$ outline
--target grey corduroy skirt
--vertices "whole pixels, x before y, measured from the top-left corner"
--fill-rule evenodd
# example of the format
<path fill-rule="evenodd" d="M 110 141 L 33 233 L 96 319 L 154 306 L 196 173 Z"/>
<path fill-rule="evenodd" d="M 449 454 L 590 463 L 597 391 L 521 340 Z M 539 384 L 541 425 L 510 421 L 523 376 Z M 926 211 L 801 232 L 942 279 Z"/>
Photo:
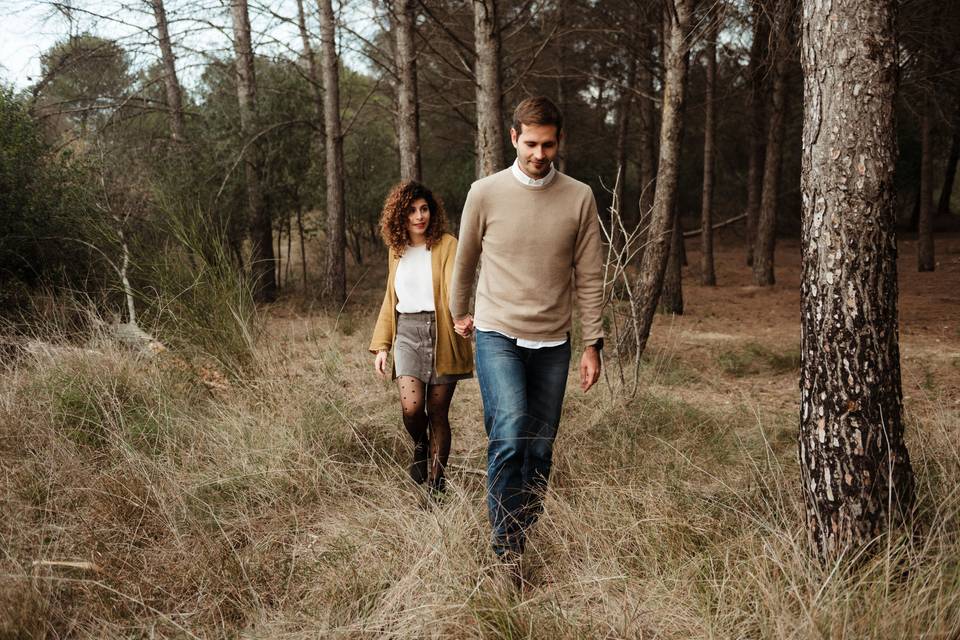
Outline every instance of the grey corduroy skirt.
<path fill-rule="evenodd" d="M 459 380 L 470 378 L 472 374 L 447 375 L 441 376 L 437 374 L 434 364 L 436 337 L 436 320 L 434 312 L 420 312 L 418 313 L 401 313 L 398 318 L 396 338 L 393 357 L 396 376 L 412 376 L 429 385 L 450 384 Z"/>

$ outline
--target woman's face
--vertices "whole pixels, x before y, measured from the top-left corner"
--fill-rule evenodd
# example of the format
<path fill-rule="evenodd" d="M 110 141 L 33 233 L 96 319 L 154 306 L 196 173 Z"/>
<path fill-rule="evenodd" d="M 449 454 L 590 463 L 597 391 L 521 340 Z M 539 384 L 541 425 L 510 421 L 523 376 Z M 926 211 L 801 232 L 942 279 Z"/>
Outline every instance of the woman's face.
<path fill-rule="evenodd" d="M 412 203 L 408 211 L 407 222 L 406 226 L 411 245 L 417 246 L 426 242 L 426 233 L 430 220 L 430 211 L 427 201 L 423 198 L 419 198 Z"/>

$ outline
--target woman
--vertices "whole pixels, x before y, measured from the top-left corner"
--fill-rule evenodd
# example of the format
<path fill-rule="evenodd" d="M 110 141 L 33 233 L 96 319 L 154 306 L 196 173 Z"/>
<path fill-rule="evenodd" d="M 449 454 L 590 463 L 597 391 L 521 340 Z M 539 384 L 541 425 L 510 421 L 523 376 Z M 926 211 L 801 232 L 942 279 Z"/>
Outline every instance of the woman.
<path fill-rule="evenodd" d="M 394 347 L 393 377 L 398 381 L 404 426 L 414 441 L 413 459 L 409 470 L 411 478 L 419 484 L 427 481 L 430 488 L 436 491 L 445 490 L 444 471 L 450 451 L 451 433 L 448 415 L 457 380 L 471 377 L 473 368 L 472 348 L 469 341 L 455 333 L 448 305 L 448 294 L 457 246 L 457 239 L 446 232 L 446 216 L 441 202 L 421 183 L 411 181 L 397 184 L 387 196 L 381 216 L 381 234 L 389 250 L 388 274 L 385 294 L 369 350 L 376 355 L 373 368 L 385 379 L 388 351 Z"/>

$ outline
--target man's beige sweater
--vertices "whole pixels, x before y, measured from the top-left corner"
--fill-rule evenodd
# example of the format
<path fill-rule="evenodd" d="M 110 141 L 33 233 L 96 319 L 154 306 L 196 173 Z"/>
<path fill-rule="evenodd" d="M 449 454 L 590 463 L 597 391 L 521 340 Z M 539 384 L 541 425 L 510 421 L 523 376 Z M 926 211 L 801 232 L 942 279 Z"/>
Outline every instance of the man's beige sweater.
<path fill-rule="evenodd" d="M 544 341 L 565 339 L 571 328 L 574 295 L 581 318 L 583 343 L 590 346 L 603 336 L 601 313 L 603 297 L 602 249 L 596 203 L 591 190 L 587 185 L 559 172 L 546 187 L 533 187 L 519 183 L 509 168 L 472 183 L 462 214 L 458 248 L 451 285 L 450 310 L 456 319 L 469 313 L 469 301 L 476 271 L 482 255 L 474 315 L 476 325 L 517 338 Z"/>

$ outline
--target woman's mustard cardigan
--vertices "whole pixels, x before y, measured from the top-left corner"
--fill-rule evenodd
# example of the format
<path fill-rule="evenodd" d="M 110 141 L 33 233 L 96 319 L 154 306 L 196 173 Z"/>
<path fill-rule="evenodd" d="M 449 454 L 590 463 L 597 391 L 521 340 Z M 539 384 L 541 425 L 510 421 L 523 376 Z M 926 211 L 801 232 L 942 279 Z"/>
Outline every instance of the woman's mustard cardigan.
<path fill-rule="evenodd" d="M 439 376 L 472 373 L 474 366 L 472 345 L 470 341 L 456 334 L 449 308 L 449 292 L 457 246 L 456 237 L 445 233 L 437 244 L 431 250 L 434 300 L 436 312 L 437 342 L 435 346 L 435 369 Z M 397 328 L 397 298 L 394 285 L 395 276 L 400 257 L 390 248 L 389 255 L 389 267 L 385 293 L 369 349 L 373 353 L 383 350 L 389 351 L 396 340 Z"/>

